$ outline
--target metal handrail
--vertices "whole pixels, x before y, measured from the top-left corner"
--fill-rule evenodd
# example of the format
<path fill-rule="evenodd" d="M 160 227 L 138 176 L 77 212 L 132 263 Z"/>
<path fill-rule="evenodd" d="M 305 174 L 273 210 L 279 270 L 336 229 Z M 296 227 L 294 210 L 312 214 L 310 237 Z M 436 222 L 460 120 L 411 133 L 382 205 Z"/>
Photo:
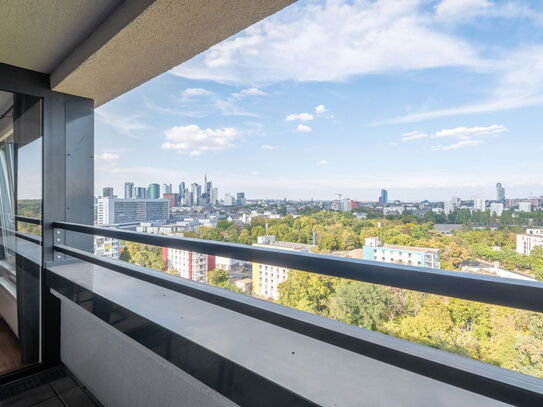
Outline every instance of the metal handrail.
<path fill-rule="evenodd" d="M 52 227 L 64 230 L 113 238 L 151 245 L 190 251 L 287 268 L 306 271 L 328 276 L 337 277 L 440 295 L 527 310 L 543 312 L 543 283 L 466 273 L 394 264 L 309 253 L 304 253 L 222 242 L 145 233 L 66 222 L 54 222 Z M 57 244 L 54 249 L 60 249 Z"/>
<path fill-rule="evenodd" d="M 27 216 L 15 215 L 15 220 L 18 221 L 33 224 L 38 225 L 42 225 L 42 220 L 38 218 L 28 217 Z"/>
<path fill-rule="evenodd" d="M 540 405 L 543 398 L 543 384 L 539 379 L 528 376 L 449 353 L 427 348 L 421 345 L 349 325 L 241 294 L 185 279 L 174 277 L 164 273 L 126 262 L 96 255 L 58 243 L 53 246 L 58 252 L 153 285 L 167 289 L 250 317 L 367 357 L 470 391 L 513 405 Z M 46 267 L 46 284 L 62 294 L 64 289 L 70 293 L 74 286 L 86 289 L 79 282 L 70 280 L 68 275 L 57 274 L 54 270 L 54 262 Z"/>

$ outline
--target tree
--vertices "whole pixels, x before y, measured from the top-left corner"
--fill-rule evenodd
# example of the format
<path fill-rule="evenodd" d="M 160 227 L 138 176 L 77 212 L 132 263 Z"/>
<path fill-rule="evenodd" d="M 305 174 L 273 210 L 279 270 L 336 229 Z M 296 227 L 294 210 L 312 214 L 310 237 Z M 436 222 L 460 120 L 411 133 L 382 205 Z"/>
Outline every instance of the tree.
<path fill-rule="evenodd" d="M 228 272 L 224 270 L 220 269 L 216 269 L 208 271 L 208 282 L 209 284 L 236 292 L 241 292 L 229 279 L 230 277 Z"/>
<path fill-rule="evenodd" d="M 377 285 L 342 279 L 336 287 L 335 293 L 330 300 L 330 317 L 341 321 L 347 323 L 368 329 L 377 330 L 388 318 L 388 310 L 392 309 L 392 303 L 395 299 L 390 296 L 386 288 Z"/>
<path fill-rule="evenodd" d="M 278 288 L 279 294 L 279 303 L 288 306 L 302 310 L 323 315 L 328 315 L 329 298 L 334 292 L 334 278 L 296 270 L 289 270 L 288 279 L 280 284 Z"/>
<path fill-rule="evenodd" d="M 166 264 L 162 257 L 162 249 L 159 247 L 151 246 L 133 242 L 127 242 L 124 251 L 127 253 L 121 255 L 130 262 L 136 264 L 149 268 L 161 271 L 166 270 Z"/>

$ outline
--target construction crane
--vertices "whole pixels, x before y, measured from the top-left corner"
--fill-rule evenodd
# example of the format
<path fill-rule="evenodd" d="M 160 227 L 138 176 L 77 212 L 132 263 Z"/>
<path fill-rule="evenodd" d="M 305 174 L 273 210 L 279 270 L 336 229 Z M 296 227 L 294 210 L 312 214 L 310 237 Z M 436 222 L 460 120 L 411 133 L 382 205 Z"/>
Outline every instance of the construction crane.
<path fill-rule="evenodd" d="M 339 193 L 335 193 L 333 194 L 338 196 L 338 199 L 341 203 L 341 201 L 343 194 Z"/>

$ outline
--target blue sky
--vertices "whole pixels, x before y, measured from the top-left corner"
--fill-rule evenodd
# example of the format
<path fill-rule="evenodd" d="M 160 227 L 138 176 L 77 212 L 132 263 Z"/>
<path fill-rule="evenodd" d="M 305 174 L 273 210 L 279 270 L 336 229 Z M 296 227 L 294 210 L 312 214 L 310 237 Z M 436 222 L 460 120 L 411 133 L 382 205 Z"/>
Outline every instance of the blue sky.
<path fill-rule="evenodd" d="M 177 184 L 181 181 L 202 183 L 205 172 L 216 183 L 221 197 L 227 192 L 245 191 L 249 198 L 333 199 L 338 191 L 351 199 L 376 200 L 381 187 L 389 189 L 390 199 L 417 200 L 444 200 L 452 196 L 493 198 L 495 182 L 502 181 L 510 198 L 543 194 L 543 113 L 543 4 L 539 1 L 442 0 L 409 0 L 353 1 L 300 1 L 96 110 L 96 191 L 111 185 L 119 195 L 126 180 L 143 187 L 152 182 Z"/>

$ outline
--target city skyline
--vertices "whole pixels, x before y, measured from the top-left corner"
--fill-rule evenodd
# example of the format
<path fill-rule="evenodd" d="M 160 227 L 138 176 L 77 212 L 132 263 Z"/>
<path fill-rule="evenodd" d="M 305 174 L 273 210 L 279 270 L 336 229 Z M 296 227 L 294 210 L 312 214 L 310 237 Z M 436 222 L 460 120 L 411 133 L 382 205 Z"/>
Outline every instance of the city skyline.
<path fill-rule="evenodd" d="M 543 195 L 543 141 L 536 130 L 542 124 L 543 78 L 535 69 L 543 63 L 543 9 L 539 3 L 476 0 L 462 1 L 398 1 L 361 1 L 299 2 L 96 110 L 96 192 L 106 185 L 119 189 L 126 178 L 142 186 L 154 182 L 175 184 L 179 179 L 198 179 L 204 170 L 226 191 L 244 190 L 248 197 L 333 200 L 335 192 L 360 200 L 374 200 L 382 187 L 394 191 L 389 199 L 412 200 L 446 200 L 453 196 L 494 198 L 497 179 L 507 187 L 509 196 L 524 197 Z"/>

